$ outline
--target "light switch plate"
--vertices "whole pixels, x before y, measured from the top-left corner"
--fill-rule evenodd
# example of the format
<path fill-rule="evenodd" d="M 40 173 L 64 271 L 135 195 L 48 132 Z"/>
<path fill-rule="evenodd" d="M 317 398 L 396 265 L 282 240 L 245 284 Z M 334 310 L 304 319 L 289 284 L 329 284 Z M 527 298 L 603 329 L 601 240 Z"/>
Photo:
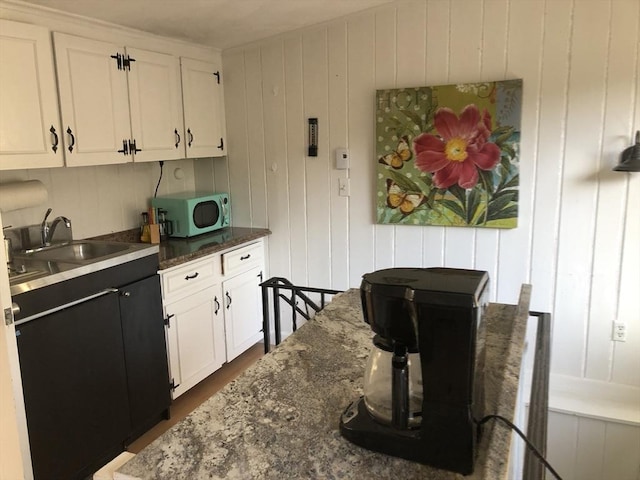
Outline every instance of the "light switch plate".
<path fill-rule="evenodd" d="M 339 196 L 343 196 L 346 197 L 350 196 L 350 185 L 349 178 L 338 178 Z"/>

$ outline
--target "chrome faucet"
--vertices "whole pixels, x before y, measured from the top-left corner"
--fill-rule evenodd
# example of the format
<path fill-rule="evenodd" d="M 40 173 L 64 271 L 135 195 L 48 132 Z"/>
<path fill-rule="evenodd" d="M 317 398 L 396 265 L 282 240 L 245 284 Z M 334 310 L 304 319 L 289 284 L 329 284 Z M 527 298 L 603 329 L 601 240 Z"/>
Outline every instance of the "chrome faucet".
<path fill-rule="evenodd" d="M 51 246 L 51 240 L 59 223 L 63 221 L 66 228 L 71 228 L 71 221 L 67 217 L 63 216 L 58 216 L 52 221 L 50 227 L 47 223 L 47 219 L 53 209 L 49 208 L 45 214 L 45 216 L 41 225 L 41 232 L 42 246 Z"/>

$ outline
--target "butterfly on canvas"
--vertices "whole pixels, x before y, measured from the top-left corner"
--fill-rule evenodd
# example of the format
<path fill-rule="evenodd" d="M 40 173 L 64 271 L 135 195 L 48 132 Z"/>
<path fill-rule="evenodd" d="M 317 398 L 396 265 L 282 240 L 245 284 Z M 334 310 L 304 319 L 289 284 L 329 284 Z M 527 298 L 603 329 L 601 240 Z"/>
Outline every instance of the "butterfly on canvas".
<path fill-rule="evenodd" d="M 427 201 L 427 197 L 422 192 L 409 192 L 405 190 L 392 180 L 388 178 L 386 181 L 387 187 L 387 206 L 390 208 L 398 208 L 403 215 L 410 215 L 414 210 Z"/>
<path fill-rule="evenodd" d="M 408 161 L 412 158 L 412 154 L 409 143 L 409 140 L 407 136 L 402 136 L 395 151 L 393 151 L 379 158 L 379 163 L 390 166 L 395 169 L 400 169 L 404 164 L 404 162 Z"/>

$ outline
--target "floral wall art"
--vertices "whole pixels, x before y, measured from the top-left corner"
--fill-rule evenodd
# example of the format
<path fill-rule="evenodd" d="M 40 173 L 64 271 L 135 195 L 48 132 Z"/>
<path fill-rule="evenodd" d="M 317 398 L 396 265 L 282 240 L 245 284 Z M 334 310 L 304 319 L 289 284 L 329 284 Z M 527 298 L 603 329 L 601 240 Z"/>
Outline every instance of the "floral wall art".
<path fill-rule="evenodd" d="M 413 88 L 378 90 L 376 95 L 377 223 L 502 228 L 517 227 L 519 172 L 519 147 L 522 92 L 522 80 L 503 81 Z"/>

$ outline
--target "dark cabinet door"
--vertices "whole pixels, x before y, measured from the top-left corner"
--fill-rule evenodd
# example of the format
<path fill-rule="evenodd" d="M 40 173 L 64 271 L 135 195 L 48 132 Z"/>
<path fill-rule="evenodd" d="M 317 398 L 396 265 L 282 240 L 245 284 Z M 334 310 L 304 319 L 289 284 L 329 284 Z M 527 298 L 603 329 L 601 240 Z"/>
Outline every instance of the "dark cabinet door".
<path fill-rule="evenodd" d="M 132 433 L 130 439 L 134 439 L 167 415 L 171 400 L 164 324 L 160 288 L 159 277 L 156 275 L 120 288 L 120 313 L 122 325 L 126 363 Z"/>
<path fill-rule="evenodd" d="M 122 329 L 120 324 L 118 294 L 109 293 L 104 295 L 17 326 L 16 331 L 33 468 L 35 479 L 65 479 L 84 478 L 122 451 L 123 441 L 130 430 L 130 424 Z"/>

